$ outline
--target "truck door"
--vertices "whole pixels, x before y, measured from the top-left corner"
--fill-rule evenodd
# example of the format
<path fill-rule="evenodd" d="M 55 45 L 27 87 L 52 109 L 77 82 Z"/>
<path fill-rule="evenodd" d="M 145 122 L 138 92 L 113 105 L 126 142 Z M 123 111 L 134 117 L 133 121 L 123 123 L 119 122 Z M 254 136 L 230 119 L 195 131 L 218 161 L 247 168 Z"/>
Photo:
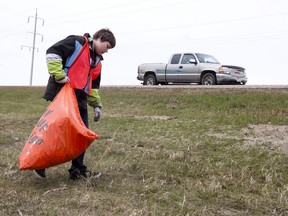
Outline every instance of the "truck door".
<path fill-rule="evenodd" d="M 181 54 L 174 54 L 171 60 L 170 59 L 170 63 L 167 64 L 166 71 L 166 81 L 169 82 L 177 82 L 178 78 L 178 74 L 182 72 L 182 70 L 183 69 L 179 68 L 179 64 L 181 56 Z"/>
<path fill-rule="evenodd" d="M 182 71 L 179 73 L 177 78 L 178 82 L 198 82 L 200 78 L 200 74 L 198 68 L 196 59 L 194 55 L 195 54 L 184 54 L 181 60 L 179 67 Z"/>
<path fill-rule="evenodd" d="M 171 64 L 168 64 L 166 70 L 166 80 L 169 82 L 176 82 L 181 83 L 179 82 L 187 83 L 198 82 L 200 78 L 200 75 L 198 71 L 198 68 L 196 59 L 194 55 L 190 53 L 186 53 L 188 54 L 183 54 L 183 56 L 181 59 L 181 54 L 176 54 L 172 57 L 171 62 Z M 192 62 L 189 60 L 194 60 L 194 63 L 190 63 Z"/>

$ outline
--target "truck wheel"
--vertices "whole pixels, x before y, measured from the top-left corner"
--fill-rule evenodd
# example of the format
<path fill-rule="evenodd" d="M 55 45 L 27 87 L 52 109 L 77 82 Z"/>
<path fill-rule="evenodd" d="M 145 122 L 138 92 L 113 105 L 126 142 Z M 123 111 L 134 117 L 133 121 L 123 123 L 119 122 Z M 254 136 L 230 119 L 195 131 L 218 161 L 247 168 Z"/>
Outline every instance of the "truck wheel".
<path fill-rule="evenodd" d="M 155 76 L 153 74 L 149 74 L 149 75 L 145 77 L 144 81 L 144 85 L 157 85 L 157 81 Z"/>
<path fill-rule="evenodd" d="M 214 74 L 210 73 L 206 73 L 202 78 L 201 83 L 203 85 L 215 85 L 216 83 L 216 79 Z"/>

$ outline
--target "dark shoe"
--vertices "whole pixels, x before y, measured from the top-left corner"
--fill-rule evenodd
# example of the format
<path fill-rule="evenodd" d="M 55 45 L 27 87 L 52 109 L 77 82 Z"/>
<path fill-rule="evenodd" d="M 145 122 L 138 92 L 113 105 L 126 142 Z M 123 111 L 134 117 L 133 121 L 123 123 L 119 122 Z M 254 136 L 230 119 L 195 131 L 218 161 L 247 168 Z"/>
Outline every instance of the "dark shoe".
<path fill-rule="evenodd" d="M 78 169 L 77 169 L 72 168 L 68 170 L 69 174 L 69 179 L 73 180 L 77 180 L 77 179 L 81 178 L 81 177 L 80 173 Z"/>
<path fill-rule="evenodd" d="M 46 179 L 45 169 L 36 169 L 38 170 L 33 170 L 33 171 L 36 176 L 37 177 L 41 179 Z"/>
<path fill-rule="evenodd" d="M 102 175 L 101 174 L 100 172 L 94 172 L 92 173 L 91 171 L 87 171 L 86 169 L 79 170 L 74 168 L 72 168 L 68 170 L 69 172 L 69 178 L 72 180 L 77 180 L 83 178 L 98 178 Z"/>

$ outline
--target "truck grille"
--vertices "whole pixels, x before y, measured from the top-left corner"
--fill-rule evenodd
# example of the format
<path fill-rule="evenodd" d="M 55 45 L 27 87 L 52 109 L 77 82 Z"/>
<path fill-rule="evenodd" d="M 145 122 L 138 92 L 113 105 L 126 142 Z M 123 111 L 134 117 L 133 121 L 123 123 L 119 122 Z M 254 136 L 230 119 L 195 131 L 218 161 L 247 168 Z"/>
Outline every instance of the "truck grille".
<path fill-rule="evenodd" d="M 231 69 L 231 74 L 234 74 L 238 76 L 242 76 L 245 75 L 245 70 L 237 69 Z"/>

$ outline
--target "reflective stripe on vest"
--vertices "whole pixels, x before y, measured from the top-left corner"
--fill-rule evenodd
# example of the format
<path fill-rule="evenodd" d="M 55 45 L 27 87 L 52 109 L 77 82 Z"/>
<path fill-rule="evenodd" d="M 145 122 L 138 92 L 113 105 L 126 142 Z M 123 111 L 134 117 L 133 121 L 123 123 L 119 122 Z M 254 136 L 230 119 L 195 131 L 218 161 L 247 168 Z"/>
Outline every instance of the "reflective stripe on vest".
<path fill-rule="evenodd" d="M 88 44 L 88 38 L 84 37 L 86 41 L 84 45 L 83 45 L 80 50 L 76 43 L 76 45 L 74 53 L 72 55 L 69 60 L 70 60 L 68 65 L 68 69 L 67 73 L 70 80 L 71 87 L 78 89 L 84 90 L 88 95 L 91 95 L 92 89 L 92 80 L 95 80 L 99 75 L 101 71 L 101 62 L 99 62 L 95 68 L 91 68 L 90 63 L 90 50 Z M 71 65 L 69 68 L 69 64 Z M 76 55 L 74 54 L 77 53 Z M 74 57 L 74 62 L 73 60 Z"/>
<path fill-rule="evenodd" d="M 99 60 L 99 62 L 96 67 L 91 69 L 89 74 L 87 83 L 84 89 L 84 93 L 85 92 L 89 95 L 91 95 L 92 91 L 92 81 L 96 79 L 97 79 L 100 74 L 102 66 L 101 62 Z"/>

